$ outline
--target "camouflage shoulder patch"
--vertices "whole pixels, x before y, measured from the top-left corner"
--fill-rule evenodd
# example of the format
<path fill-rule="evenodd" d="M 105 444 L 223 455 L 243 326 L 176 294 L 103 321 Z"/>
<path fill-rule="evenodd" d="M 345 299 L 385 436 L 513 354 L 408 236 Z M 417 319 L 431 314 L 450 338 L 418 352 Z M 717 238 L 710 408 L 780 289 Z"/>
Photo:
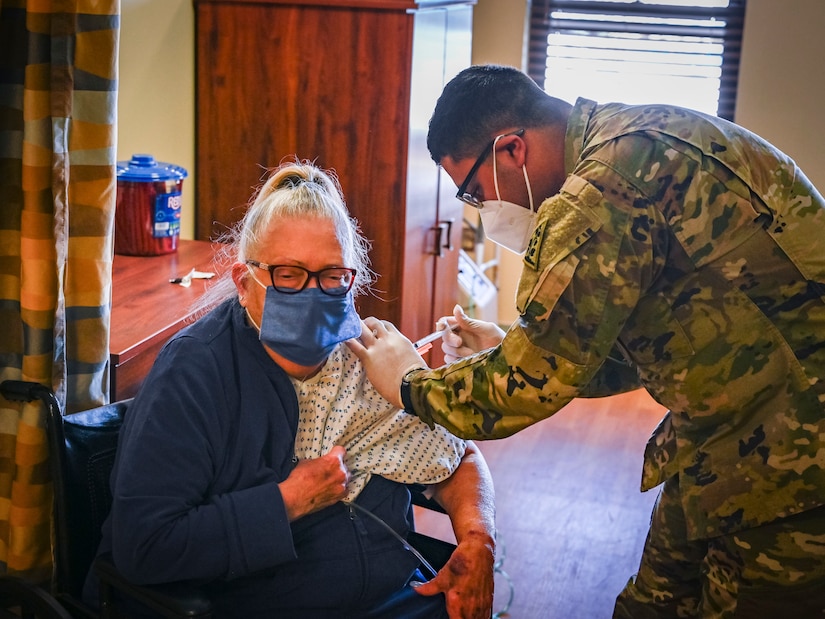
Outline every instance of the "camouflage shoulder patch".
<path fill-rule="evenodd" d="M 538 222 L 529 241 L 523 260 L 524 265 L 534 271 L 550 268 L 590 238 L 602 225 L 600 213 L 604 216 L 602 209 L 603 196 L 597 189 L 581 177 L 570 175 L 565 182 L 559 193 L 546 199 L 538 209 Z"/>
<path fill-rule="evenodd" d="M 539 252 L 547 225 L 548 221 L 544 218 L 536 227 L 530 240 L 526 251 L 523 258 L 524 264 L 534 270 L 538 270 L 539 260 Z"/>

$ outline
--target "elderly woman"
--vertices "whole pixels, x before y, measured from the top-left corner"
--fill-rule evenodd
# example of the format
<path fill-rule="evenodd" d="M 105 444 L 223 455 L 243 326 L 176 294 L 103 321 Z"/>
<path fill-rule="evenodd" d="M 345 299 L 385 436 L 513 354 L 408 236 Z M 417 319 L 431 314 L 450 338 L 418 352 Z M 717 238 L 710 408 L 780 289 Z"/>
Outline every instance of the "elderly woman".
<path fill-rule="evenodd" d="M 297 162 L 281 166 L 268 179 L 232 235 L 233 263 L 228 297 L 165 345 L 127 415 L 112 480 L 114 499 L 100 551 L 111 551 L 116 565 L 127 578 L 143 584 L 188 580 L 204 585 L 221 618 L 459 618 L 490 619 L 492 606 L 494 538 L 492 483 L 482 456 L 475 447 L 394 408 L 371 388 L 359 361 L 343 342 L 361 334 L 362 324 L 354 308 L 353 297 L 370 284 L 365 243 L 349 215 L 335 177 L 310 164 Z M 417 560 L 375 516 L 404 538 L 409 529 L 410 483 L 426 483 L 450 515 L 458 544 L 450 561 L 431 581 L 424 583 Z"/>

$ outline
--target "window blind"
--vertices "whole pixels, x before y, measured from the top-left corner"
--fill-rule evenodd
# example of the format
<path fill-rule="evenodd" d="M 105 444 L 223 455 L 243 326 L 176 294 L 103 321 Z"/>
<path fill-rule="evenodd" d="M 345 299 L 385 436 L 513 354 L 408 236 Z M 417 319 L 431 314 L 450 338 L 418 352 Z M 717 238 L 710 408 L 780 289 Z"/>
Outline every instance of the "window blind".
<path fill-rule="evenodd" d="M 733 121 L 734 116 L 745 5 L 745 0 L 532 0 L 528 73 L 544 89 L 555 96 L 571 100 L 573 92 L 602 101 L 644 102 L 631 99 L 638 95 L 646 102 L 672 103 L 702 110 Z M 588 95 L 587 90 L 597 87 L 609 97 Z"/>

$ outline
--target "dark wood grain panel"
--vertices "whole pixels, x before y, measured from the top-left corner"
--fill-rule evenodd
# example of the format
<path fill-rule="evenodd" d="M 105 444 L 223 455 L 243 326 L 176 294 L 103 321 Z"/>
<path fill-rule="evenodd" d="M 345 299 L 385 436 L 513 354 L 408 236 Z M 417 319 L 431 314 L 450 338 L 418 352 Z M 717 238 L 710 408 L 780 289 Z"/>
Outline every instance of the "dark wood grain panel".
<path fill-rule="evenodd" d="M 403 298 L 401 280 L 404 234 L 389 239 L 387 232 L 397 228 L 405 205 L 410 65 L 412 22 L 406 14 L 366 9 L 357 11 L 327 6 L 209 4 L 202 7 L 198 15 L 199 36 L 198 56 L 198 144 L 197 237 L 207 240 L 238 219 L 251 193 L 267 169 L 293 155 L 315 161 L 320 166 L 336 170 L 350 208 L 374 246 L 371 254 L 375 270 L 382 275 L 378 285 L 384 299 L 381 315 L 397 320 Z M 374 313 L 372 299 L 365 300 L 366 313 Z M 392 46 L 383 45 L 387 38 L 395 42 Z"/>
<path fill-rule="evenodd" d="M 362 8 L 396 10 L 414 9 L 421 4 L 428 4 L 433 5 L 444 4 L 443 0 L 426 0 L 422 2 L 417 2 L 413 0 L 193 0 L 193 4 L 198 5 L 215 4 L 215 3 L 228 5 L 237 4 L 295 5 L 306 6 L 332 6 L 344 8 Z"/>
<path fill-rule="evenodd" d="M 241 217 L 250 195 L 266 174 L 266 170 L 295 155 L 336 171 L 350 208 L 372 245 L 372 266 L 378 277 L 373 295 L 359 299 L 359 312 L 392 321 L 414 340 L 431 331 L 435 317 L 447 312 L 457 299 L 457 244 L 443 243 L 451 249 L 436 257 L 440 218 L 439 171 L 426 152 L 425 140 L 428 120 L 445 79 L 446 45 L 450 41 L 451 68 L 469 65 L 472 0 L 415 2 L 372 1 L 196 0 L 197 55 L 197 138 L 196 237 L 202 240 L 213 239 Z M 462 13 L 453 30 L 447 14 Z M 460 220 L 451 230 L 456 240 L 460 232 Z M 434 305 L 434 289 L 442 292 Z"/>

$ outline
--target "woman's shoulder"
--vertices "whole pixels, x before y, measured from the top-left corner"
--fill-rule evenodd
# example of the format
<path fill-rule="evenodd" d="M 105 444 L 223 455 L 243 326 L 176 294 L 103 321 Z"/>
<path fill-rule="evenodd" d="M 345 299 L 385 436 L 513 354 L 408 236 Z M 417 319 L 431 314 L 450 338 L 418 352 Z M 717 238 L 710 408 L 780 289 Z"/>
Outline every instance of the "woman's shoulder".
<path fill-rule="evenodd" d="M 251 334 L 244 332 L 250 330 L 245 321 L 243 309 L 235 298 L 225 301 L 194 322 L 186 326 L 173 336 L 164 347 L 164 352 L 168 349 L 189 354 L 206 353 L 211 350 L 215 354 L 230 358 L 235 354 L 231 349 L 237 346 L 235 341 Z M 257 340 L 255 336 L 250 340 Z"/>
<path fill-rule="evenodd" d="M 220 305 L 193 323 L 187 326 L 170 338 L 161 349 L 153 365 L 150 377 L 169 375 L 180 378 L 191 377 L 199 380 L 205 377 L 207 381 L 226 373 L 226 364 L 232 364 L 236 356 L 232 335 L 233 327 L 233 309 L 230 301 Z"/>
<path fill-rule="evenodd" d="M 209 341 L 232 328 L 233 323 L 237 322 L 236 315 L 240 305 L 236 299 L 227 299 L 193 322 L 189 324 L 175 335 L 172 339 L 189 337 L 196 340 Z"/>

